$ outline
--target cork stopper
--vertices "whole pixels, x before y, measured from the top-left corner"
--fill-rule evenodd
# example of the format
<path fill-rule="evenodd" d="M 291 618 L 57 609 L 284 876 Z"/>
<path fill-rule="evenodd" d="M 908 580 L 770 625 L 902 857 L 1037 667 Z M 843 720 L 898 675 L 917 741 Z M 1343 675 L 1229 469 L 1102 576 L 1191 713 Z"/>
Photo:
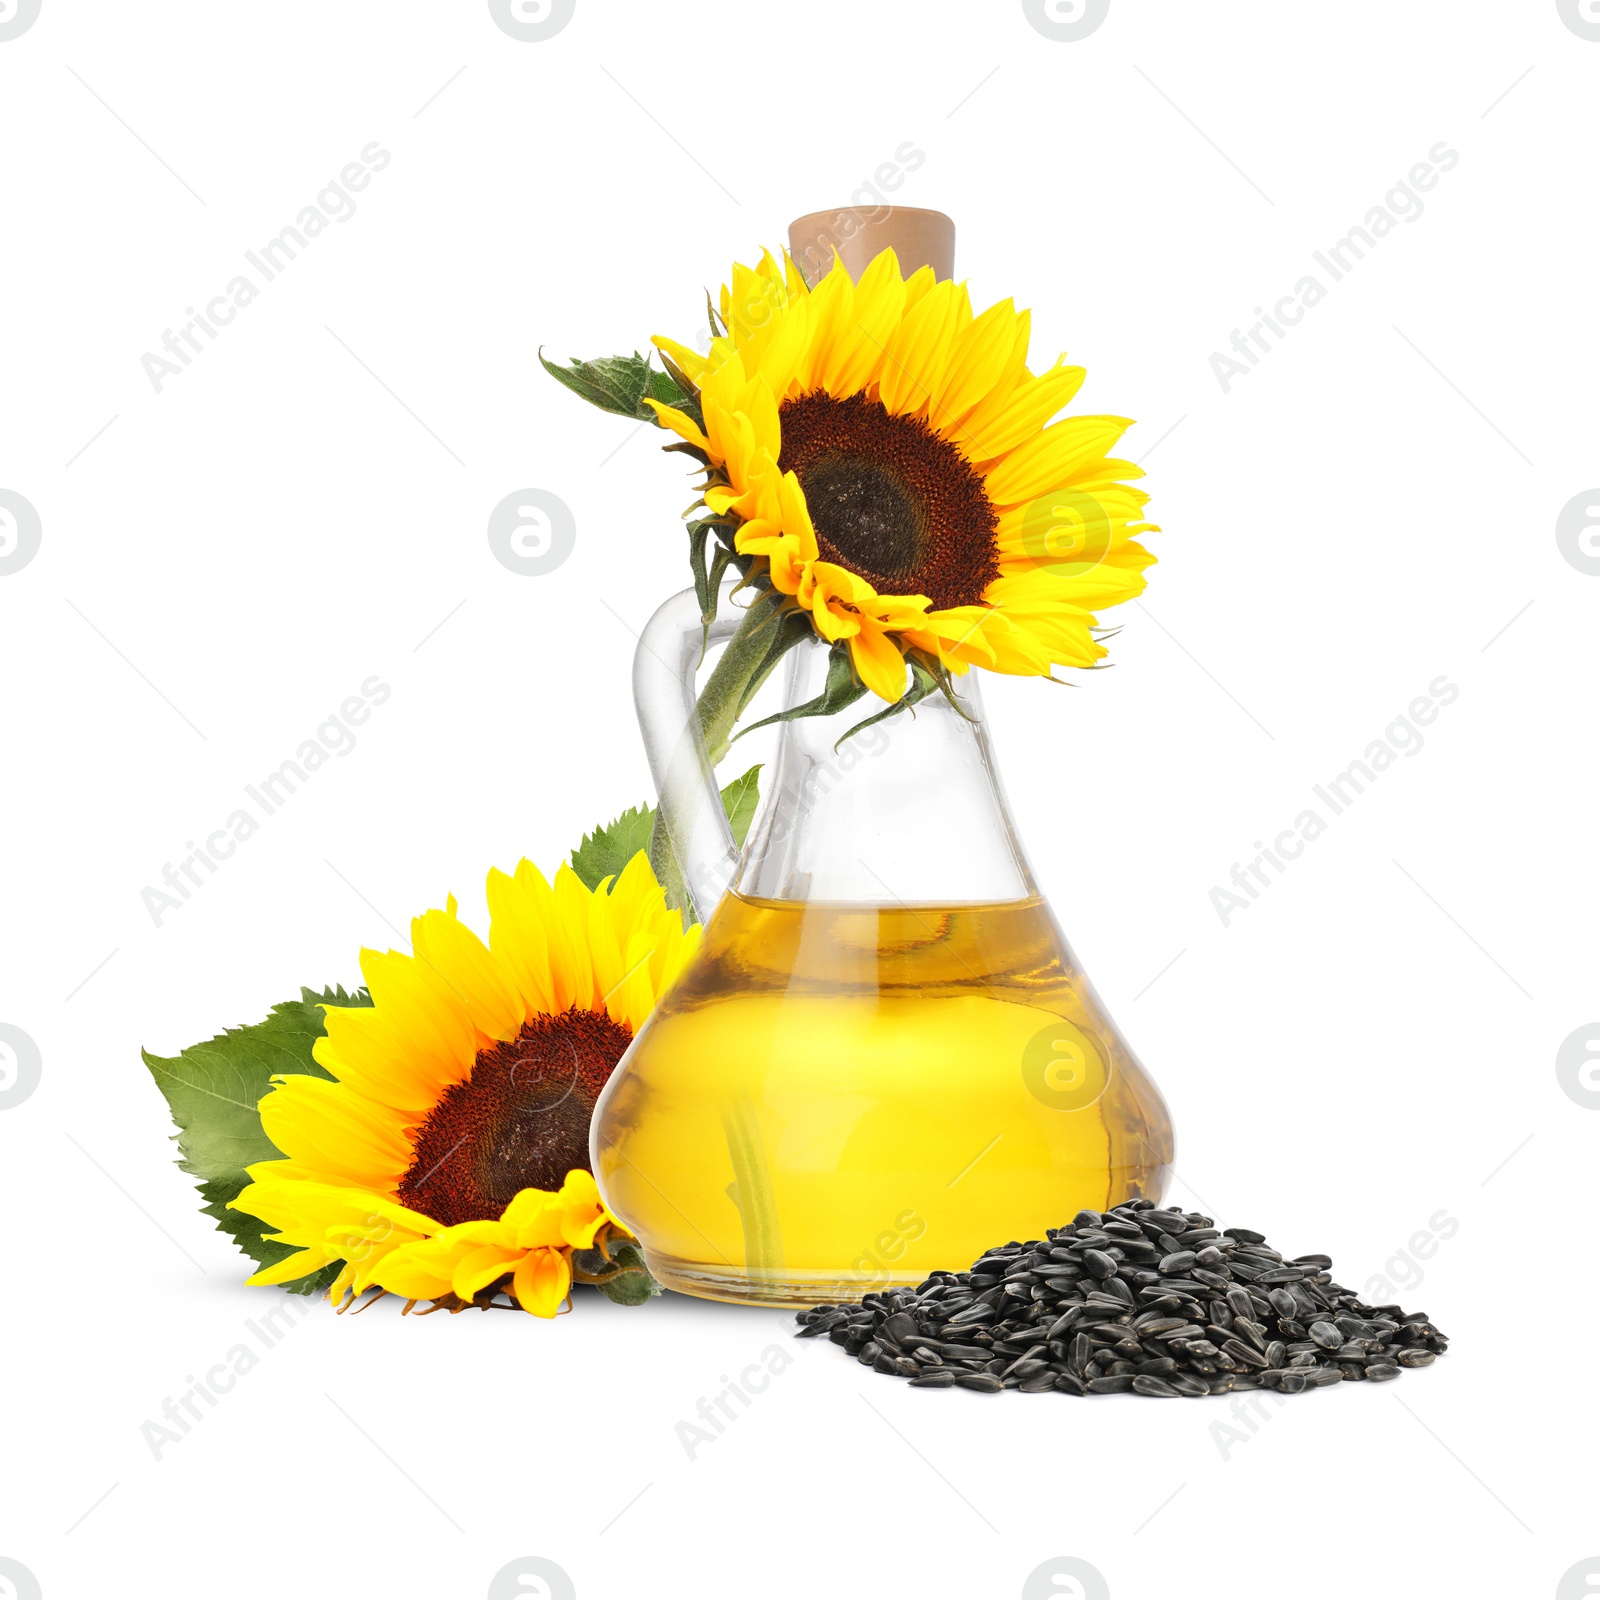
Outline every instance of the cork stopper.
<path fill-rule="evenodd" d="M 814 285 L 832 266 L 836 252 L 854 280 L 883 249 L 894 249 L 904 276 L 929 265 L 941 281 L 953 276 L 955 228 L 952 219 L 940 212 L 920 208 L 879 206 L 875 207 L 844 207 L 802 215 L 789 226 L 789 251 L 809 284 Z"/>

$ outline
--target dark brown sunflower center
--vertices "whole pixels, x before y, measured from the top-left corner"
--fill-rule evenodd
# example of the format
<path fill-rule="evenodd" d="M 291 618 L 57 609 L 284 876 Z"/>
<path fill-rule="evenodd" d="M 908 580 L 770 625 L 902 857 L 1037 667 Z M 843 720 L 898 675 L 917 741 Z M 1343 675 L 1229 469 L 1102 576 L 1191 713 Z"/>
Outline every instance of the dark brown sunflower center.
<path fill-rule="evenodd" d="M 981 478 L 957 448 L 918 418 L 891 415 L 882 404 L 859 393 L 843 400 L 818 392 L 784 402 L 780 408 L 782 470 L 795 472 L 804 491 L 823 559 L 848 568 L 884 594 L 924 594 L 936 609 L 976 603 L 999 573 L 995 538 L 997 518 Z"/>
<path fill-rule="evenodd" d="M 521 1188 L 559 1189 L 571 1168 L 591 1170 L 587 1134 L 596 1100 L 632 1037 L 631 1030 L 607 1016 L 575 1007 L 558 1016 L 540 1016 L 525 1024 L 517 1038 L 479 1051 L 468 1080 L 448 1088 L 414 1135 L 414 1160 L 397 1191 L 402 1203 L 447 1225 L 499 1217 Z"/>

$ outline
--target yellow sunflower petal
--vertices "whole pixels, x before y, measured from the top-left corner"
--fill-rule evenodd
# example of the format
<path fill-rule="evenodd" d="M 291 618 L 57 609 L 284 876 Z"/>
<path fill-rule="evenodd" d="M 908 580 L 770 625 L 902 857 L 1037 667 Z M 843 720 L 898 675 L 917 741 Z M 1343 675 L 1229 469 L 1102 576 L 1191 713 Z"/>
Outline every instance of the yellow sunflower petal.
<path fill-rule="evenodd" d="M 521 1260 L 521 1252 L 492 1244 L 478 1246 L 461 1255 L 453 1267 L 451 1285 L 453 1292 L 463 1300 L 471 1300 L 481 1290 L 513 1270 Z"/>
<path fill-rule="evenodd" d="M 540 1317 L 553 1318 L 569 1293 L 571 1281 L 570 1268 L 566 1257 L 554 1249 L 541 1248 L 528 1252 L 517 1265 L 513 1279 L 512 1291 L 524 1310 Z"/>
<path fill-rule="evenodd" d="M 878 372 L 891 337 L 900 323 L 906 303 L 906 291 L 893 250 L 886 250 L 873 260 L 854 287 L 854 308 L 828 353 L 826 368 L 813 374 L 816 385 L 834 396 L 843 397 L 860 391 Z"/>
<path fill-rule="evenodd" d="M 698 425 L 685 412 L 646 396 L 644 403 L 651 408 L 662 425 L 695 447 L 709 452 L 711 448 L 710 441 Z"/>
<path fill-rule="evenodd" d="M 867 626 L 852 636 L 849 645 L 853 665 L 868 690 L 891 703 L 899 702 L 905 692 L 906 666 L 902 652 L 882 629 Z"/>
<path fill-rule="evenodd" d="M 1074 474 L 1105 455 L 1132 423 L 1129 419 L 1099 416 L 1065 418 L 1019 446 L 987 477 L 988 492 L 997 505 L 1014 505 L 1027 502 L 1053 488 L 1070 482 Z"/>
<path fill-rule="evenodd" d="M 389 1253 L 373 1273 L 372 1280 L 382 1288 L 407 1299 L 426 1300 L 440 1299 L 451 1291 L 455 1251 L 447 1240 L 443 1245 L 433 1239 L 403 1246 Z"/>
<path fill-rule="evenodd" d="M 263 1131 L 277 1148 L 337 1180 L 382 1192 L 393 1190 L 411 1162 L 411 1147 L 395 1114 L 338 1083 L 301 1073 L 282 1078 L 258 1106 Z"/>
<path fill-rule="evenodd" d="M 981 405 L 955 430 L 964 449 L 974 460 L 993 461 L 1037 435 L 1039 429 L 1074 397 L 1084 380 L 1084 368 L 1059 365 L 1036 377 L 1023 377 L 1004 404 L 997 406 Z"/>
<path fill-rule="evenodd" d="M 651 343 L 674 363 L 690 381 L 697 386 L 710 364 L 708 358 L 691 348 L 669 338 L 655 336 Z"/>
<path fill-rule="evenodd" d="M 412 940 L 417 959 L 428 967 L 460 1000 L 478 1033 L 492 1039 L 514 1038 L 523 1021 L 524 1011 L 521 995 L 491 951 L 456 916 L 432 910 L 413 920 Z"/>
<path fill-rule="evenodd" d="M 273 1286 L 294 1281 L 320 1269 L 328 1264 L 329 1258 L 319 1250 L 308 1248 L 300 1250 L 281 1261 L 258 1271 L 245 1279 L 246 1286 Z"/>
<path fill-rule="evenodd" d="M 962 417 L 989 393 L 1007 368 L 1017 333 L 1017 320 L 1012 302 L 1008 298 L 986 309 L 959 331 L 952 347 L 946 371 L 928 409 L 941 428 Z"/>
<path fill-rule="evenodd" d="M 879 400 L 891 414 L 915 414 L 926 411 L 933 396 L 943 386 L 963 307 L 970 313 L 965 286 L 948 281 L 936 283 L 914 308 L 909 310 L 887 343 L 879 373 Z"/>

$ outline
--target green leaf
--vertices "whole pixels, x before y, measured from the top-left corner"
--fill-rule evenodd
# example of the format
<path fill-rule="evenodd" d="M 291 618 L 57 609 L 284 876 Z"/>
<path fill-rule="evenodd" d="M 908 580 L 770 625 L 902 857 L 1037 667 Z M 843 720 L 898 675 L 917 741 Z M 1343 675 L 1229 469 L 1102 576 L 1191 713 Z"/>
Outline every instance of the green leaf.
<path fill-rule="evenodd" d="M 649 356 L 635 351 L 632 355 L 573 362 L 563 368 L 544 357 L 541 350 L 538 358 L 548 373 L 569 390 L 603 410 L 639 420 L 656 421 L 655 413 L 643 403 L 646 396 L 674 407 L 682 407 L 690 397 L 672 375 L 653 368 Z"/>
<path fill-rule="evenodd" d="M 605 878 L 618 876 L 640 850 L 648 851 L 653 821 L 653 809 L 646 807 L 634 807 L 625 811 L 612 822 L 596 828 L 592 834 L 585 834 L 579 846 L 570 854 L 570 866 L 588 890 L 594 891 Z"/>
<path fill-rule="evenodd" d="M 846 643 L 839 641 L 830 648 L 828 672 L 822 693 L 813 699 L 758 721 L 741 730 L 735 740 L 763 727 L 804 717 L 832 715 L 854 703 L 867 693 L 866 687 L 856 675 Z M 799 613 L 809 630 L 811 625 L 809 615 Z"/>
<path fill-rule="evenodd" d="M 721 790 L 722 801 L 737 845 L 742 848 L 746 840 L 759 801 L 759 788 L 758 781 L 761 767 L 758 763 Z"/>
<path fill-rule="evenodd" d="M 245 1168 L 255 1162 L 278 1158 L 281 1154 L 263 1132 L 257 1107 L 276 1074 L 303 1073 L 325 1078 L 332 1076 L 313 1060 L 312 1045 L 325 1033 L 322 1005 L 371 1005 L 364 990 L 351 997 L 341 989 L 319 993 L 305 989 L 300 1000 L 279 1004 L 263 1023 L 229 1030 L 212 1040 L 183 1050 L 176 1058 L 162 1058 L 145 1051 L 141 1054 L 167 1101 L 177 1128 L 181 1170 L 204 1180 L 244 1180 Z"/>
<path fill-rule="evenodd" d="M 710 581 L 707 559 L 707 547 L 714 524 L 710 519 L 689 523 L 690 562 L 696 596 L 703 626 L 702 659 L 708 638 L 710 624 L 716 615 L 716 592 Z"/>
<path fill-rule="evenodd" d="M 716 620 L 720 595 L 720 585 L 727 568 L 739 559 L 738 553 L 735 549 L 719 543 L 714 553 L 707 581 L 709 599 L 702 613 L 703 634 L 702 645 L 702 659 L 709 640 L 710 625 Z"/>
<path fill-rule="evenodd" d="M 229 1235 L 240 1250 L 261 1268 L 271 1266 L 296 1253 L 296 1248 L 268 1237 L 269 1225 L 244 1211 L 228 1209 L 230 1202 L 238 1197 L 246 1185 L 242 1180 L 207 1180 L 198 1185 L 203 1201 L 202 1212 L 216 1220 L 218 1231 Z M 340 1264 L 335 1262 L 301 1278 L 282 1285 L 288 1292 L 299 1294 L 320 1293 L 330 1286 L 340 1270 Z"/>
<path fill-rule="evenodd" d="M 709 631 L 718 614 L 721 582 L 726 571 L 738 558 L 729 526 L 713 517 L 691 522 L 688 526 L 691 570 L 702 623 L 702 661 L 709 642 Z M 713 530 L 718 536 L 708 567 L 707 555 Z"/>
<path fill-rule="evenodd" d="M 618 876 L 637 852 L 649 850 L 655 814 L 653 807 L 633 807 L 611 822 L 584 835 L 579 847 L 571 853 L 570 866 L 585 886 L 594 892 L 605 878 Z M 723 804 L 737 845 L 743 846 L 759 799 L 759 775 L 762 767 L 758 763 L 721 790 Z"/>
<path fill-rule="evenodd" d="M 286 1258 L 293 1250 L 265 1237 L 265 1225 L 258 1219 L 227 1208 L 248 1183 L 247 1166 L 282 1156 L 262 1129 L 258 1106 L 276 1075 L 298 1073 L 330 1079 L 311 1053 L 316 1040 L 325 1034 L 323 1006 L 368 1006 L 373 1002 L 363 989 L 350 994 L 340 987 L 321 991 L 302 989 L 300 1000 L 276 1005 L 264 1023 L 229 1030 L 205 1043 L 184 1049 L 177 1057 L 163 1058 L 141 1052 L 178 1128 L 179 1168 L 199 1179 L 202 1208 L 248 1257 L 264 1268 Z M 337 1270 L 331 1267 L 295 1283 L 291 1292 L 310 1293 L 330 1283 Z"/>
<path fill-rule="evenodd" d="M 697 401 L 692 391 L 686 391 L 671 373 L 650 368 L 647 377 L 646 395 L 662 404 L 689 411 L 698 423 L 701 419 Z M 646 409 L 646 413 L 651 420 L 656 420 L 654 412 Z"/>

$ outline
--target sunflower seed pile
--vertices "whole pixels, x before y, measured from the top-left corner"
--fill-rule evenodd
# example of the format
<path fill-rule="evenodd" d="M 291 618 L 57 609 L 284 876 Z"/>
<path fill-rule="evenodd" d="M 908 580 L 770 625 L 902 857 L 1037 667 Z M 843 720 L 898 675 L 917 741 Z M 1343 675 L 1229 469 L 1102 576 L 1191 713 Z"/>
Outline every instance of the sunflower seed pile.
<path fill-rule="evenodd" d="M 997 1246 L 963 1272 L 937 1272 L 919 1286 L 866 1294 L 860 1304 L 821 1306 L 799 1313 L 799 1337 L 826 1336 L 877 1372 L 909 1379 L 912 1386 L 1083 1395 L 1131 1392 L 1153 1397 L 1184 1397 L 1266 1387 L 1288 1395 L 1349 1380 L 1392 1380 L 1405 1368 L 1429 1365 L 1448 1340 L 1425 1316 L 1393 1305 L 1371 1307 L 1332 1280 L 1325 1254 L 1286 1259 L 1257 1232 L 1242 1228 L 1216 1229 L 1209 1218 L 1133 1200 L 1102 1213 L 1086 1210 L 1043 1240 Z"/>

